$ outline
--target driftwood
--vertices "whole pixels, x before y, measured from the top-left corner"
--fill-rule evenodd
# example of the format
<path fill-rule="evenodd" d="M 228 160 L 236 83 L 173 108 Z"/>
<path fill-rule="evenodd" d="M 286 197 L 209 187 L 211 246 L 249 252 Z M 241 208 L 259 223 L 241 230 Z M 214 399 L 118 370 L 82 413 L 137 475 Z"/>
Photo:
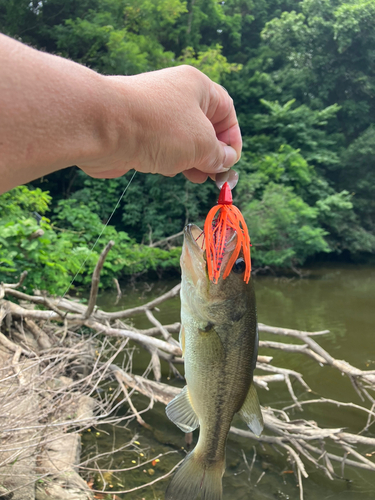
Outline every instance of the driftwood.
<path fill-rule="evenodd" d="M 181 390 L 161 382 L 161 360 L 167 361 L 173 374 L 180 376 L 178 368 L 183 362 L 181 350 L 176 339 L 180 324 L 162 325 L 154 314 L 159 304 L 179 294 L 180 285 L 142 306 L 116 312 L 105 312 L 96 306 L 100 274 L 106 255 L 114 242 L 109 242 L 94 271 L 89 304 L 85 305 L 70 299 L 26 294 L 20 290 L 25 275 L 15 284 L 0 284 L 0 391 L 4 395 L 2 407 L 9 417 L 0 421 L 2 439 L 0 451 L 0 484 L 14 490 L 15 498 L 44 500 L 43 479 L 53 477 L 53 485 L 60 488 L 60 493 L 47 498 L 63 498 L 61 490 L 68 487 L 70 498 L 78 499 L 91 498 L 92 494 L 77 474 L 79 467 L 86 476 L 87 471 L 96 471 L 104 477 L 93 456 L 80 464 L 78 432 L 96 423 L 119 424 L 115 409 L 126 403 L 130 412 L 119 420 L 123 423 L 135 418 L 143 427 L 150 428 L 146 412 L 156 401 L 166 404 Z M 345 361 L 334 358 L 315 340 L 329 331 L 305 332 L 259 324 L 259 332 L 289 339 L 288 343 L 274 340 L 260 340 L 260 350 L 254 382 L 261 389 L 270 391 L 275 384 L 285 383 L 290 395 L 290 403 L 283 409 L 263 408 L 265 431 L 259 439 L 249 431 L 232 427 L 231 433 L 274 447 L 286 454 L 287 461 L 293 465 L 302 500 L 303 497 L 303 479 L 308 477 L 307 465 L 313 465 L 331 479 L 344 476 L 346 466 L 375 471 L 374 453 L 365 453 L 366 447 L 375 447 L 375 438 L 368 432 L 375 419 L 375 371 L 358 369 Z M 324 369 L 336 369 L 350 380 L 362 403 L 342 402 L 317 396 L 304 380 L 303 373 L 276 366 L 272 357 L 262 355 L 263 348 L 305 356 L 315 361 Z M 360 434 L 354 434 L 343 428 L 324 428 L 314 421 L 303 419 L 303 407 L 321 404 L 355 408 L 363 413 L 364 425 Z M 131 372 L 131 359 L 125 356 L 123 366 L 116 366 L 113 361 L 131 340 L 150 353 L 150 368 L 142 377 Z M 65 466 L 55 457 L 52 464 L 44 456 L 42 450 L 48 450 L 51 454 L 65 440 L 67 430 L 72 440 L 69 450 L 76 450 L 70 458 L 66 458 Z M 125 320 L 138 314 L 144 314 L 152 326 L 147 329 L 136 329 Z M 23 478 L 22 487 L 9 483 L 10 467 L 16 459 Z M 148 408 L 139 412 L 132 399 L 134 391 L 144 394 L 150 401 Z M 31 404 L 37 404 L 34 414 L 20 415 L 25 412 L 17 402 L 22 401 L 27 393 Z M 115 381 L 116 389 L 111 393 L 100 393 L 97 388 L 106 380 Z M 86 400 L 86 410 L 74 412 L 73 418 L 67 418 L 67 404 L 78 407 Z M 169 475 L 173 470 L 144 485 L 152 485 Z M 34 470 L 33 477 L 24 478 L 26 463 L 29 470 Z M 114 494 L 128 493 L 133 490 L 110 491 Z M 75 476 L 76 481 L 69 485 L 66 478 Z M 334 453 L 328 446 L 330 442 L 335 445 Z M 151 370 L 155 380 L 146 377 Z M 127 446 L 136 446 L 133 439 Z M 300 412 L 300 418 L 295 417 L 296 410 Z M 106 490 L 104 480 L 102 492 Z"/>
<path fill-rule="evenodd" d="M 163 239 L 156 242 L 150 243 L 149 247 L 166 246 L 168 249 L 170 246 L 169 242 L 173 240 L 182 236 L 183 236 L 184 232 L 184 230 L 182 230 L 182 231 Z"/>

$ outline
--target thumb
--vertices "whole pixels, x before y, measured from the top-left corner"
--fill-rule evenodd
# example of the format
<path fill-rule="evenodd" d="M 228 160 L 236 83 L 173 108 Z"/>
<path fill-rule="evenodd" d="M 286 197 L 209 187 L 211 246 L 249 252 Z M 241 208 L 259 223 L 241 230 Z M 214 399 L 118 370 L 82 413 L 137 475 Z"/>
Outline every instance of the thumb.
<path fill-rule="evenodd" d="M 238 155 L 235 149 L 232 147 L 228 145 L 224 144 L 225 145 L 222 145 L 224 151 L 224 155 L 223 168 L 226 170 L 233 166 L 238 160 Z"/>
<path fill-rule="evenodd" d="M 200 170 L 210 174 L 214 174 L 227 171 L 236 163 L 238 159 L 238 155 L 235 149 L 228 145 L 221 142 L 217 140 L 216 145 L 209 157 L 201 167 Z"/>

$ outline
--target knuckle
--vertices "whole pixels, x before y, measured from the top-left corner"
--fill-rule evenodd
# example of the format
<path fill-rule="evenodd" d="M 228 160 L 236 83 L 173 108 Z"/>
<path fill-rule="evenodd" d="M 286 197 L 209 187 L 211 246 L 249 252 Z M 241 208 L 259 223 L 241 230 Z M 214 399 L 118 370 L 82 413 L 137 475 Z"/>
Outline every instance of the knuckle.
<path fill-rule="evenodd" d="M 205 76 L 201 71 L 194 67 L 189 65 L 181 65 L 183 66 L 179 66 L 184 75 L 184 77 L 190 80 L 198 81 L 202 79 L 202 77 L 206 77 Z"/>

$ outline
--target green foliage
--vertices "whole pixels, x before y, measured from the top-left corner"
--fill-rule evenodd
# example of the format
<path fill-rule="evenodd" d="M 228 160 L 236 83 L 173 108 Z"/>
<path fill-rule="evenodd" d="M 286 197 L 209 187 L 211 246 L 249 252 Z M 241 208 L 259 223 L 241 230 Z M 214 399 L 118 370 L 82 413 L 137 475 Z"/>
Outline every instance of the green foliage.
<path fill-rule="evenodd" d="M 185 48 L 182 55 L 178 60 L 184 64 L 188 64 L 195 67 L 204 73 L 215 82 L 220 83 L 222 80 L 224 74 L 229 74 L 233 72 L 237 72 L 242 69 L 242 65 L 238 64 L 229 63 L 226 58 L 222 54 L 222 46 L 218 44 L 217 45 L 204 51 L 200 51 L 197 55 L 192 47 Z"/>
<path fill-rule="evenodd" d="M 375 252 L 375 129 L 372 124 L 375 113 L 375 3 L 369 0 L 180 0 L 29 0 L 0 0 L 0 31 L 47 51 L 58 53 L 89 66 L 105 74 L 131 74 L 181 64 L 191 64 L 225 87 L 234 99 L 244 139 L 243 157 L 237 167 L 240 172 L 240 181 L 235 193 L 236 203 L 246 214 L 254 241 L 253 255 L 258 265 L 288 266 L 303 263 L 308 257 L 329 251 L 354 257 Z M 78 169 L 59 172 L 33 183 L 33 190 L 22 187 L 0 198 L 0 273 L 17 273 L 28 266 L 36 276 L 34 286 L 56 290 L 67 284 L 87 256 L 91 269 L 100 249 L 88 254 L 129 180 L 131 173 L 120 179 L 102 180 L 89 178 Z M 194 186 L 181 175 L 171 178 L 137 174 L 101 240 L 116 239 L 116 245 L 109 254 L 103 273 L 103 283 L 109 287 L 112 276 L 120 277 L 150 269 L 178 266 L 178 249 L 170 253 L 143 245 L 179 232 L 187 222 L 201 222 L 218 197 L 212 182 Z M 43 238 L 28 239 L 38 226 L 33 213 L 45 215 L 50 208 L 49 217 L 40 223 L 45 232 Z M 84 271 L 78 275 L 78 284 L 87 284 L 90 272 Z"/>
<path fill-rule="evenodd" d="M 53 292 L 62 291 L 62 288 L 68 284 L 69 276 L 78 271 L 83 253 L 88 254 L 86 250 L 79 249 L 75 251 L 69 238 L 61 238 L 52 229 L 48 219 L 43 218 L 39 226 L 34 218 L 21 217 L 19 219 L 0 223 L 0 281 L 8 281 L 12 279 L 12 274 L 18 275 L 25 270 L 29 272 L 28 288 L 46 289 Z M 32 234 L 41 229 L 45 232 L 40 238 L 33 238 Z"/>
<path fill-rule="evenodd" d="M 0 212 L 2 221 L 12 218 L 19 217 L 25 214 L 31 215 L 34 211 L 43 214 L 48 210 L 49 205 L 52 200 L 48 192 L 44 192 L 40 189 L 31 190 L 24 186 L 18 186 L 10 192 L 5 193 L 0 196 Z"/>
<path fill-rule="evenodd" d="M 277 152 L 270 154 L 254 154 L 245 156 L 241 164 L 241 182 L 236 191 L 237 197 L 235 201 L 243 210 L 248 223 L 254 246 L 253 256 L 258 264 L 286 267 L 304 263 L 308 257 L 321 252 L 332 252 L 341 253 L 345 250 L 355 253 L 375 251 L 375 237 L 358 224 L 358 219 L 353 210 L 352 195 L 347 191 L 335 192 L 313 166 L 309 165 L 300 152 L 287 145 L 282 145 Z"/>
<path fill-rule="evenodd" d="M 174 54 L 164 49 L 158 38 L 186 9 L 185 2 L 178 0 L 147 0 L 141 1 L 129 0 L 97 0 L 96 9 L 88 9 L 82 17 L 69 19 L 54 28 L 57 49 L 65 56 L 70 57 L 82 63 L 108 74 L 132 74 L 161 68 L 173 64 Z"/>
<path fill-rule="evenodd" d="M 342 167 L 339 172 L 339 184 L 342 188 L 346 187 L 353 195 L 353 206 L 360 219 L 361 224 L 365 230 L 375 233 L 375 126 L 370 126 L 355 140 L 351 144 L 342 156 L 341 163 Z"/>
<path fill-rule="evenodd" d="M 105 227 L 96 214 L 90 211 L 88 207 L 73 200 L 61 201 L 58 206 L 56 219 L 53 223 L 43 216 L 39 226 L 35 218 L 28 217 L 27 210 L 37 208 L 47 210 L 50 197 L 40 190 L 30 191 L 24 186 L 0 197 L 0 207 L 6 197 L 10 209 L 7 216 L 0 220 L 0 281 L 11 281 L 24 270 L 30 274 L 26 283 L 29 290 L 36 289 L 46 290 L 51 293 L 63 294 L 75 275 L 74 286 L 89 285 L 92 272 L 104 243 L 114 239 L 115 245 L 107 257 L 102 273 L 101 285 L 105 287 L 111 286 L 114 277 L 120 279 L 127 276 L 152 270 L 157 271 L 178 267 L 180 248 L 175 248 L 169 251 L 137 244 L 124 232 L 118 231 L 112 226 Z M 43 230 L 42 236 L 33 239 L 34 232 Z M 100 234 L 100 243 L 90 252 Z"/>
<path fill-rule="evenodd" d="M 265 189 L 260 200 L 254 200 L 243 207 L 243 213 L 247 221 L 253 244 L 252 255 L 255 264 L 282 267 L 287 267 L 304 263 L 306 258 L 318 252 L 328 252 L 329 248 L 323 237 L 328 234 L 316 224 L 317 214 L 317 209 L 309 206 L 298 196 L 294 193 L 293 188 L 270 182 Z"/>
<path fill-rule="evenodd" d="M 336 116 L 339 107 L 335 104 L 322 110 L 313 110 L 305 105 L 295 107 L 295 98 L 282 105 L 278 101 L 272 102 L 262 99 L 259 101 L 267 108 L 268 114 L 256 114 L 254 117 L 256 131 L 262 133 L 261 137 L 256 136 L 251 139 L 255 145 L 262 144 L 262 149 L 271 150 L 282 144 L 288 144 L 295 148 L 298 148 L 309 163 L 327 166 L 338 163 L 338 153 L 331 149 L 336 147 L 337 138 L 332 138 L 327 134 L 326 127 L 329 121 Z"/>
<path fill-rule="evenodd" d="M 149 242 L 156 241 L 181 231 L 187 222 L 202 221 L 211 207 L 216 201 L 217 193 L 212 181 L 201 185 L 191 184 L 184 176 L 179 175 L 174 178 L 165 178 L 159 175 L 153 175 L 145 176 L 141 174 L 137 174 L 126 193 L 125 199 L 117 210 L 111 223 L 116 225 L 116 229 L 125 229 L 128 234 L 138 242 Z M 84 187 L 73 194 L 71 198 L 86 205 L 104 221 L 109 217 L 121 194 L 129 182 L 130 176 L 128 175 L 120 179 L 104 180 L 89 178 L 85 175 Z"/>
<path fill-rule="evenodd" d="M 241 182 L 237 189 L 241 201 L 245 201 L 255 194 L 260 196 L 269 182 L 280 183 L 293 187 L 297 192 L 301 192 L 312 180 L 315 175 L 314 169 L 308 164 L 299 151 L 288 145 L 282 144 L 276 152 L 261 154 L 256 154 L 246 155 L 241 164 L 242 168 L 241 175 Z"/>
<path fill-rule="evenodd" d="M 334 29 L 334 38 L 337 42 L 339 52 L 342 53 L 349 49 L 354 44 L 359 43 L 361 44 L 363 39 L 370 40 L 373 44 L 375 40 L 374 28 L 375 10 L 375 5 L 373 1 L 369 0 L 355 0 L 357 1 L 341 4 L 334 13 L 335 18 Z"/>
<path fill-rule="evenodd" d="M 344 190 L 341 192 L 330 195 L 323 199 L 317 201 L 316 205 L 319 211 L 318 218 L 322 225 L 328 232 L 326 239 L 331 251 L 339 253 L 346 250 L 354 254 L 363 252 L 367 252 L 371 253 L 375 252 L 375 236 L 359 225 L 356 216 L 352 210 L 353 206 L 352 201 L 353 197 L 348 191 Z"/>
<path fill-rule="evenodd" d="M 293 98 L 299 102 L 318 109 L 337 103 L 340 107 L 336 128 L 341 131 L 351 140 L 369 125 L 375 109 L 373 100 L 374 86 L 374 60 L 373 56 L 375 40 L 374 35 L 374 4 L 370 1 L 356 1 L 352 2 L 324 0 L 318 2 L 314 0 L 295 1 L 296 11 L 282 13 L 280 17 L 270 20 L 262 32 L 263 40 L 277 55 L 268 69 L 274 82 L 278 86 L 284 102 Z"/>

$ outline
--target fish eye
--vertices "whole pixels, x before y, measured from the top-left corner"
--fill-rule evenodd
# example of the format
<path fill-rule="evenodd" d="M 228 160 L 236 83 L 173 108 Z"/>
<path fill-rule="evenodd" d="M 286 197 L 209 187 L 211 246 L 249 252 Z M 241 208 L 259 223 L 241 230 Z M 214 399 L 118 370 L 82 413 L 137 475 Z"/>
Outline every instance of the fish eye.
<path fill-rule="evenodd" d="M 243 258 L 238 258 L 232 268 L 232 271 L 237 274 L 243 274 L 246 268 L 246 264 Z"/>

